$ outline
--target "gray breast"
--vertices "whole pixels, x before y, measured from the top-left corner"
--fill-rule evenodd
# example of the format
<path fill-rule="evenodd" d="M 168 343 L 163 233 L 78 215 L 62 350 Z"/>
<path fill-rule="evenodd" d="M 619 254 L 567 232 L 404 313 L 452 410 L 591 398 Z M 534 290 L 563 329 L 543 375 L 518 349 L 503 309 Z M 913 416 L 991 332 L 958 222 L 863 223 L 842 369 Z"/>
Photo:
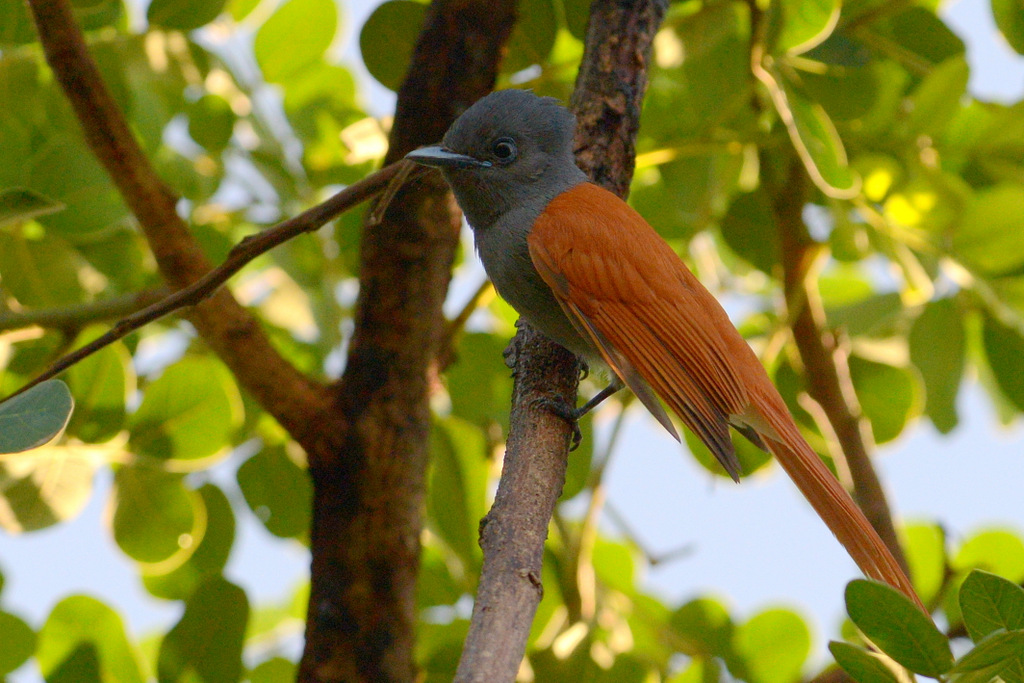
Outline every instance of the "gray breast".
<path fill-rule="evenodd" d="M 490 227 L 474 230 L 476 246 L 485 268 L 497 291 L 521 316 L 551 339 L 588 360 L 594 360 L 595 351 L 575 328 L 534 266 L 528 250 L 527 236 L 537 212 L 524 207 L 508 212 Z"/>

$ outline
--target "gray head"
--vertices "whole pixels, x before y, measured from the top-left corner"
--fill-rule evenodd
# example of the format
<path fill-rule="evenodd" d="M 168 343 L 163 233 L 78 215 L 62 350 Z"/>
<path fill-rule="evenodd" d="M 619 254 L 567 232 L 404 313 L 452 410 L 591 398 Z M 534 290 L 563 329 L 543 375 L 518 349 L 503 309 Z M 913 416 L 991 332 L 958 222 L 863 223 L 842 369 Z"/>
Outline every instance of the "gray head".
<path fill-rule="evenodd" d="M 513 209 L 534 208 L 538 214 L 553 197 L 585 180 L 585 176 L 575 165 L 572 148 L 575 129 L 575 117 L 555 99 L 538 96 L 523 90 L 502 90 L 480 99 L 456 120 L 445 135 L 441 146 L 422 148 L 406 156 L 413 161 L 440 168 L 453 191 L 471 226 L 478 230 L 489 227 L 500 217 Z"/>

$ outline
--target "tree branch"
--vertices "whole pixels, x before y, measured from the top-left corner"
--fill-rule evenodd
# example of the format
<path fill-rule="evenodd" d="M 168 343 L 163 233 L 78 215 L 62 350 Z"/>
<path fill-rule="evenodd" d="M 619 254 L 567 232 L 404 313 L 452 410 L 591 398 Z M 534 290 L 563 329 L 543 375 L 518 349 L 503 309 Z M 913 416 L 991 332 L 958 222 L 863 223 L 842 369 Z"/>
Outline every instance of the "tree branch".
<path fill-rule="evenodd" d="M 339 418 L 340 447 L 309 462 L 314 486 L 311 583 L 306 645 L 299 671 L 299 681 L 414 681 L 415 585 L 418 571 L 429 448 L 429 379 L 447 329 L 442 310 L 458 243 L 462 218 L 448 188 L 437 173 L 429 173 L 420 182 L 403 185 L 374 228 L 365 229 L 360 246 L 360 291 L 354 316 L 355 327 L 344 374 L 330 389 Z M 514 24 L 516 0 L 435 0 L 428 9 L 407 77 L 399 93 L 387 160 L 399 159 L 419 145 L 437 142 L 458 114 L 493 88 L 504 44 Z"/>
<path fill-rule="evenodd" d="M 60 358 L 45 371 L 6 398 L 11 398 L 59 374 L 87 357 L 136 330 L 183 308 L 195 306 L 214 295 L 227 280 L 256 258 L 297 235 L 316 230 L 338 215 L 384 190 L 391 183 L 400 184 L 411 176 L 415 177 L 423 173 L 409 162 L 400 161 L 384 168 L 351 185 L 320 204 L 267 230 L 248 236 L 232 248 L 224 262 L 194 282 L 121 319 L 109 330 L 88 344 Z M 106 313 L 106 317 L 112 317 L 109 312 L 133 304 L 138 308 L 139 295 L 133 295 L 129 301 L 109 303 L 86 310 L 94 314 Z M 71 314 L 58 315 L 65 309 L 59 309 L 48 317 L 54 320 L 67 319 Z M 71 313 L 79 312 L 86 307 L 76 307 Z M 2 327 L 4 318 L 0 316 L 0 331 Z"/>
<path fill-rule="evenodd" d="M 138 220 L 165 280 L 174 289 L 188 287 L 213 269 L 176 210 L 177 198 L 159 177 L 141 149 L 102 78 L 75 20 L 68 0 L 28 0 L 48 62 L 72 106 L 90 148 L 104 166 L 124 200 Z M 329 408 L 327 390 L 300 373 L 275 351 L 255 317 L 238 303 L 227 290 L 222 289 L 189 313 L 189 318 L 206 341 L 231 370 L 240 383 L 309 452 L 321 449 L 324 435 L 315 416 Z"/>
<path fill-rule="evenodd" d="M 77 330 L 94 322 L 116 319 L 130 315 L 166 297 L 170 293 L 166 288 L 136 292 L 79 305 L 45 309 L 0 312 L 0 332 L 36 326 L 48 329 L 67 330 Z"/>
<path fill-rule="evenodd" d="M 803 366 L 809 395 L 820 405 L 834 432 L 843 452 L 834 454 L 841 469 L 844 461 L 853 487 L 853 495 L 870 522 L 904 570 L 908 571 L 906 560 L 900 546 L 884 491 L 869 456 L 873 439 L 854 390 L 845 353 L 832 333 L 825 329 L 824 312 L 819 294 L 809 276 L 819 249 L 809 236 L 802 215 L 808 184 L 802 164 L 793 161 L 785 187 L 773 188 L 771 193 L 775 216 L 779 227 L 785 294 L 795 343 Z"/>
<path fill-rule="evenodd" d="M 540 581 L 543 551 L 548 525 L 564 482 L 570 427 L 560 418 L 538 407 L 538 399 L 552 398 L 576 401 L 579 364 L 570 354 L 523 323 L 510 348 L 516 369 L 510 430 L 499 487 L 493 507 L 482 524 L 481 537 L 484 563 L 470 627 L 455 681 L 461 682 L 513 682 L 524 654 L 530 626 L 542 593 Z M 597 0 L 592 4 L 585 51 L 572 101 L 579 122 L 575 147 L 579 164 L 595 181 L 626 197 L 635 159 L 635 141 L 651 43 L 667 7 L 663 0 L 641 0 L 631 3 Z"/>

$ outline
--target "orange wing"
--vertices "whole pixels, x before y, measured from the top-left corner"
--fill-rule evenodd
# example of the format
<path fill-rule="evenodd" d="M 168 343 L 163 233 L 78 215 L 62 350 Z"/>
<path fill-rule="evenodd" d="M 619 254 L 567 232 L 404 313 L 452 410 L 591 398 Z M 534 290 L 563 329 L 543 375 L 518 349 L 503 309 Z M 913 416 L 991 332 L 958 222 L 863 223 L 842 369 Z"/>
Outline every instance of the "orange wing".
<path fill-rule="evenodd" d="M 527 240 L 532 262 L 576 327 L 591 340 L 608 364 L 656 416 L 661 409 L 647 387 L 647 383 L 709 448 L 736 480 L 740 470 L 729 435 L 729 425 L 737 428 L 771 452 L 865 574 L 896 587 L 921 606 L 912 584 L 858 507 L 804 439 L 759 360 L 734 327 L 724 310 L 647 222 L 616 195 L 593 184 L 583 183 L 554 198 L 535 223 Z"/>
<path fill-rule="evenodd" d="M 647 222 L 615 195 L 595 185 L 585 182 L 556 197 L 535 223 L 529 237 L 529 249 L 535 267 L 554 292 L 567 315 L 594 344 L 614 372 L 646 403 L 638 373 L 714 454 L 735 480 L 740 472 L 729 433 L 730 417 L 744 414 L 750 400 L 736 365 L 731 340 L 723 339 L 721 329 L 738 336 L 723 309 Z M 753 354 L 744 341 L 738 338 L 746 354 Z"/>

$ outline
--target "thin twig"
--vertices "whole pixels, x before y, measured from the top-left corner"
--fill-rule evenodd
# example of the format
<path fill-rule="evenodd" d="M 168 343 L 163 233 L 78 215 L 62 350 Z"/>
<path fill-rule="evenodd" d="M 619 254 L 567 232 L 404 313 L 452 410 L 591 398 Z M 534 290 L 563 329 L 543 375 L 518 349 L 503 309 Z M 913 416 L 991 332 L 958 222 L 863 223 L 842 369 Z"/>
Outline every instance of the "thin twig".
<path fill-rule="evenodd" d="M 94 322 L 121 318 L 147 307 L 169 295 L 169 289 L 160 288 L 132 293 L 79 305 L 53 308 L 18 311 L 5 311 L 0 314 L 0 332 L 15 330 L 32 327 L 61 330 L 76 330 Z"/>
<path fill-rule="evenodd" d="M 49 368 L 7 398 L 11 398 L 46 380 L 54 377 L 83 359 L 136 330 L 177 310 L 198 304 L 212 295 L 232 276 L 257 257 L 298 235 L 318 229 L 336 216 L 382 191 L 395 179 L 409 177 L 409 162 L 399 161 L 376 172 L 339 192 L 324 202 L 265 231 L 246 237 L 231 250 L 224 262 L 190 285 L 121 320 L 105 333 L 90 343 L 62 357 Z"/>

